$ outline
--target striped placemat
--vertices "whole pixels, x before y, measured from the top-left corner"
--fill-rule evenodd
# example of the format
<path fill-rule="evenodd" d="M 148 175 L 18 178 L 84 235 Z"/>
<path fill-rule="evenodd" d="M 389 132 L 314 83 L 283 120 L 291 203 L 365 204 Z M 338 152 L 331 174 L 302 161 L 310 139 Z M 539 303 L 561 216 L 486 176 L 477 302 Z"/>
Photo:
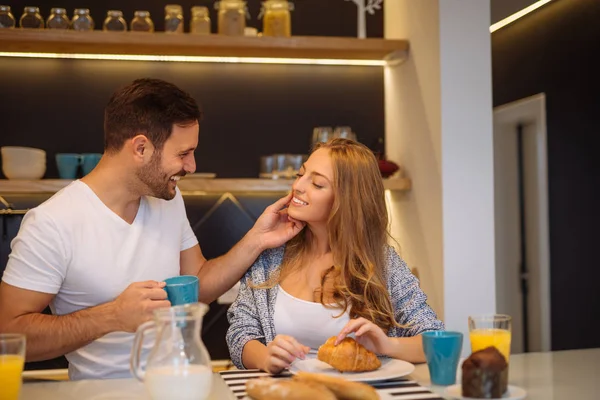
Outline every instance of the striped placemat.
<path fill-rule="evenodd" d="M 386 399 L 403 400 L 419 400 L 423 399 L 432 400 L 443 400 L 443 398 L 426 388 L 419 385 L 416 381 L 405 378 L 399 378 L 397 379 L 374 382 L 366 382 L 375 388 L 382 398 Z M 246 397 L 245 384 L 247 380 L 263 377 L 270 377 L 280 379 L 290 378 L 292 374 L 288 372 L 283 373 L 279 375 L 271 375 L 262 371 L 254 369 L 255 370 L 237 370 L 223 371 L 219 372 L 222 378 L 238 399 L 243 399 Z"/>

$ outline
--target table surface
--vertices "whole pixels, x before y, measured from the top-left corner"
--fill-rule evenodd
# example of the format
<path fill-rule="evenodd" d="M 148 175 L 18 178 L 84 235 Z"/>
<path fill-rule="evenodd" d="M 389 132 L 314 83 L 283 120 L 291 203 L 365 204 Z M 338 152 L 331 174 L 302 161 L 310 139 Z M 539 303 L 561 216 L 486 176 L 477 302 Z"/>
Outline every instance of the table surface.
<path fill-rule="evenodd" d="M 510 356 L 509 383 L 527 390 L 527 400 L 595 400 L 600 398 L 600 349 L 591 349 L 555 352 L 522 354 Z M 149 400 L 143 384 L 133 379 L 118 379 L 116 380 L 93 380 L 50 382 L 29 382 L 23 384 L 21 399 L 28 400 L 76 400 L 84 399 L 103 400 Z M 215 374 L 213 378 L 213 388 L 208 400 L 236 400 L 233 395 L 219 375 Z M 429 387 L 437 393 L 444 394 L 445 387 L 431 386 L 427 365 L 417 365 L 411 377 L 424 386 Z"/>

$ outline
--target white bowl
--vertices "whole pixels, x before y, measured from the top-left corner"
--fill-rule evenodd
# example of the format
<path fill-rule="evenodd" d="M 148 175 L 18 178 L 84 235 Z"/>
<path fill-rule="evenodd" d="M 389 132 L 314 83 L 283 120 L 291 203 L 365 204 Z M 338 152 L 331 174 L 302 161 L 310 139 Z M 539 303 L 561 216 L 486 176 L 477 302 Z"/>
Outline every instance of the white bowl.
<path fill-rule="evenodd" d="M 44 176 L 46 169 L 45 165 L 33 167 L 20 168 L 8 167 L 3 165 L 2 169 L 5 176 L 9 179 L 18 180 L 18 179 L 25 180 L 36 180 L 40 179 Z"/>
<path fill-rule="evenodd" d="M 2 157 L 2 169 L 5 176 L 9 179 L 26 179 L 30 180 L 41 179 L 45 173 L 46 169 L 46 153 L 44 150 L 26 147 L 6 146 L 0 149 Z"/>
<path fill-rule="evenodd" d="M 46 156 L 46 152 L 44 150 L 35 148 L 28 147 L 12 146 L 3 146 L 0 150 L 3 158 L 10 158 L 8 159 L 17 158 L 27 158 L 30 160 L 41 159 L 45 160 Z"/>

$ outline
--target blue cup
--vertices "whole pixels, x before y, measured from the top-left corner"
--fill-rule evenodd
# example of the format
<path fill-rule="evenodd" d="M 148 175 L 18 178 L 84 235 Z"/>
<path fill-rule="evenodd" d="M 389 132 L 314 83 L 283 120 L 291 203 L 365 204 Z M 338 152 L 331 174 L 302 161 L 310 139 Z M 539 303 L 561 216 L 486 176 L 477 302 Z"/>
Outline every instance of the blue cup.
<path fill-rule="evenodd" d="M 82 158 L 80 154 L 66 153 L 60 153 L 56 155 L 56 160 L 60 179 L 76 179 L 79 167 L 82 163 Z"/>
<path fill-rule="evenodd" d="M 423 348 L 426 355 L 431 381 L 434 385 L 443 385 L 445 386 L 455 384 L 458 364 L 462 350 L 463 334 L 459 332 L 443 331 L 431 331 L 422 333 Z"/>
<path fill-rule="evenodd" d="M 199 294 L 199 282 L 198 277 L 189 275 L 183 275 L 166 279 L 164 282 L 166 283 L 165 290 L 167 293 L 168 299 L 172 306 L 181 305 L 198 302 Z"/>
<path fill-rule="evenodd" d="M 84 176 L 90 173 L 96 166 L 100 160 L 102 156 L 102 154 L 98 153 L 86 153 L 82 155 L 82 168 L 83 176 Z"/>

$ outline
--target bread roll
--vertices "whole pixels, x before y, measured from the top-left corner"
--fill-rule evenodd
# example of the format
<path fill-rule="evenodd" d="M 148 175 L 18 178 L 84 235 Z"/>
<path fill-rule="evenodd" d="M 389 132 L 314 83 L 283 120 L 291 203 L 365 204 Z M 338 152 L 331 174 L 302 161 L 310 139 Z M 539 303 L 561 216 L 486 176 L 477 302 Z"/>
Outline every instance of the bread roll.
<path fill-rule="evenodd" d="M 262 378 L 251 379 L 246 382 L 246 391 L 248 396 L 255 400 L 337 400 L 335 395 L 323 385 L 316 382 L 312 382 L 284 379 Z"/>
<path fill-rule="evenodd" d="M 379 396 L 374 388 L 364 383 L 348 381 L 344 379 L 323 374 L 319 374 L 304 372 L 298 372 L 298 374 L 294 376 L 294 379 L 302 382 L 312 382 L 324 385 L 328 389 L 333 392 L 338 400 L 379 400 Z"/>

